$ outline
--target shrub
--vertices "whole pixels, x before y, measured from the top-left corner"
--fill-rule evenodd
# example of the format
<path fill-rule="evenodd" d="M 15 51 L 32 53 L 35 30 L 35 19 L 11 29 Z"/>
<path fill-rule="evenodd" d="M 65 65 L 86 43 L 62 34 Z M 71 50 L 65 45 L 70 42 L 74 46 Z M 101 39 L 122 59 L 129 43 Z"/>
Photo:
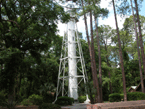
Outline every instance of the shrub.
<path fill-rule="evenodd" d="M 41 103 L 43 104 L 39 105 L 39 109 L 61 109 L 61 106 L 60 106 L 56 104 L 46 103 Z"/>
<path fill-rule="evenodd" d="M 34 95 L 29 96 L 29 98 L 27 99 L 31 100 L 29 101 L 33 103 L 33 105 L 41 105 L 43 102 L 43 97 L 42 96 L 33 94 Z"/>
<path fill-rule="evenodd" d="M 145 94 L 141 92 L 128 92 L 127 95 L 127 99 L 128 101 L 135 100 L 145 100 Z"/>
<path fill-rule="evenodd" d="M 89 94 L 89 98 L 91 102 L 91 104 L 94 104 L 96 99 L 94 94 L 90 96 Z M 91 97 L 92 97 L 92 98 L 91 99 Z"/>
<path fill-rule="evenodd" d="M 120 94 L 121 100 L 122 101 L 124 101 L 124 94 Z"/>
<path fill-rule="evenodd" d="M 5 107 L 7 107 L 9 109 L 15 109 L 16 103 L 15 101 L 8 101 L 5 103 Z"/>
<path fill-rule="evenodd" d="M 84 103 L 85 99 L 86 101 L 86 96 L 79 96 L 78 99 L 79 103 Z"/>
<path fill-rule="evenodd" d="M 74 102 L 74 98 L 71 98 L 72 102 L 73 104 Z"/>
<path fill-rule="evenodd" d="M 21 106 L 22 105 L 26 106 L 33 105 L 32 101 L 31 103 L 29 99 L 25 99 L 21 102 Z"/>
<path fill-rule="evenodd" d="M 121 97 L 119 93 L 112 93 L 114 94 L 110 94 L 109 97 L 109 101 L 112 102 L 117 102 L 121 101 Z"/>
<path fill-rule="evenodd" d="M 137 100 L 145 100 L 145 94 L 141 92 L 128 92 L 127 95 L 127 99 L 128 101 Z M 116 102 L 123 100 L 124 100 L 124 94 L 114 93 L 112 94 L 110 94 L 109 97 L 109 101 L 111 102 L 115 102 L 118 101 Z"/>
<path fill-rule="evenodd" d="M 67 105 L 72 105 L 72 104 L 74 100 L 72 98 L 65 96 L 61 96 L 63 97 L 58 97 L 56 102 L 54 103 L 62 106 Z"/>
<path fill-rule="evenodd" d="M 47 93 L 43 94 L 43 102 L 46 103 L 52 103 L 54 100 L 54 96 L 50 93 Z"/>
<path fill-rule="evenodd" d="M 6 100 L 5 95 L 3 91 L 1 91 L 0 94 L 0 106 L 5 106 Z"/>

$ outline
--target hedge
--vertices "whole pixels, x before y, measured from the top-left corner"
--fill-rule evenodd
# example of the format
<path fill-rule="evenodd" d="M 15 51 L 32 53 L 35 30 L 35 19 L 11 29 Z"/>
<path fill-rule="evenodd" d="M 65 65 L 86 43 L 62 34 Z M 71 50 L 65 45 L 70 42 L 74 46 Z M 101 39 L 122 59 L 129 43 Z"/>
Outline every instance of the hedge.
<path fill-rule="evenodd" d="M 139 92 L 128 92 L 127 95 L 127 99 L 128 101 L 137 100 L 145 100 L 145 93 Z M 109 101 L 112 102 L 118 102 L 124 99 L 124 94 L 114 93 L 112 94 L 110 94 L 109 97 Z"/>
<path fill-rule="evenodd" d="M 39 95 L 34 94 L 28 97 L 29 101 L 33 103 L 33 105 L 41 105 L 43 102 L 43 97 Z"/>
<path fill-rule="evenodd" d="M 121 97 L 119 93 L 112 93 L 114 94 L 110 94 L 109 97 L 109 101 L 112 102 L 117 102 L 121 101 Z"/>
<path fill-rule="evenodd" d="M 127 93 L 127 99 L 128 101 L 137 100 L 145 100 L 145 93 L 139 92 L 129 92 L 131 93 Z"/>
<path fill-rule="evenodd" d="M 79 96 L 78 99 L 79 103 L 84 103 L 85 99 L 86 101 L 86 96 Z"/>
<path fill-rule="evenodd" d="M 22 105 L 26 106 L 33 105 L 32 101 L 31 103 L 29 99 L 25 99 L 21 102 L 21 106 Z"/>
<path fill-rule="evenodd" d="M 56 102 L 54 103 L 62 106 L 68 105 L 72 105 L 74 101 L 74 99 L 70 97 L 64 96 L 60 97 L 58 97 Z"/>
<path fill-rule="evenodd" d="M 50 93 L 47 93 L 43 94 L 42 98 L 43 96 L 43 102 L 46 103 L 51 103 L 55 100 L 53 95 Z"/>

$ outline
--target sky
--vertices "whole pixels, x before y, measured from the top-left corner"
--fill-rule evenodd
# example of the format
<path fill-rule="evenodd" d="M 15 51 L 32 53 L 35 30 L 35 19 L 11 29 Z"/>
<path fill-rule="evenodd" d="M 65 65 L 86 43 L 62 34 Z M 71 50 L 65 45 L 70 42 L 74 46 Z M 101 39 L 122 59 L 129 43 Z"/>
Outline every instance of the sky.
<path fill-rule="evenodd" d="M 115 21 L 114 17 L 113 6 L 108 4 L 110 3 L 109 2 L 112 0 L 101 0 L 101 5 L 100 3 L 101 8 L 107 8 L 109 10 L 109 14 L 107 18 L 101 19 L 103 18 L 99 18 L 98 23 L 99 21 L 99 26 L 102 25 L 108 25 L 114 29 L 116 28 L 115 25 Z M 84 40 L 85 39 L 86 39 L 85 31 L 85 27 L 83 18 L 82 16 L 79 20 L 78 24 L 77 22 L 77 27 L 79 28 L 77 28 L 79 32 L 82 32 Z M 117 14 L 118 26 L 120 29 L 123 27 L 123 24 L 126 18 L 130 16 L 121 17 L 121 16 Z M 63 23 L 59 22 L 58 27 L 59 31 L 58 34 L 62 36 L 64 35 L 64 32 L 66 28 L 66 24 L 61 24 Z M 145 0 L 143 0 L 141 10 L 139 13 L 141 15 L 145 16 Z M 87 17 L 88 22 L 89 22 L 89 17 Z M 88 28 L 90 24 L 88 23 Z"/>

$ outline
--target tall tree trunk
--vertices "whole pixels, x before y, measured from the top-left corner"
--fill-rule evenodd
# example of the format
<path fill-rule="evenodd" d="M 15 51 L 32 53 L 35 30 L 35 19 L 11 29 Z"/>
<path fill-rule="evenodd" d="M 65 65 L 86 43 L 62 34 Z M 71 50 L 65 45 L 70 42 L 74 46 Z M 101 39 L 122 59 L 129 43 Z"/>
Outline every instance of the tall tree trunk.
<path fill-rule="evenodd" d="M 113 4 L 114 14 L 115 19 L 116 27 L 118 38 L 119 50 L 119 54 L 121 66 L 122 75 L 123 81 L 123 87 L 124 97 L 124 101 L 127 101 L 126 86 L 125 75 L 123 62 L 123 58 L 122 53 L 121 44 L 119 32 L 118 26 L 116 13 L 114 0 L 112 0 Z"/>
<path fill-rule="evenodd" d="M 83 0 L 81 0 L 83 8 L 84 14 L 84 20 L 85 24 L 86 34 L 88 42 L 90 55 L 91 60 L 90 58 L 91 62 L 91 64 L 92 74 L 93 80 L 94 88 L 97 88 L 97 94 L 98 92 L 97 98 L 99 103 L 100 101 L 100 95 L 99 97 L 100 93 L 99 95 L 99 89 L 98 91 L 99 87 L 97 75 L 96 65 L 95 60 L 95 56 L 92 54 L 94 54 L 93 50 L 94 52 L 94 45 L 93 44 L 95 43 L 92 43 L 90 45 L 90 41 L 88 33 L 88 30 L 87 22 L 86 18 L 87 20 L 84 8 Z M 93 41 L 91 36 L 91 42 Z"/>
<path fill-rule="evenodd" d="M 97 76 L 97 70 L 96 65 L 95 56 L 94 43 L 93 29 L 92 18 L 92 12 L 90 9 L 90 24 L 91 38 L 91 47 L 93 60 L 94 74 L 96 82 L 97 94 L 97 102 L 101 103 L 99 102 L 101 102 L 100 95 L 100 91 L 99 84 Z"/>
<path fill-rule="evenodd" d="M 91 64 L 92 73 L 93 79 L 94 80 L 94 69 L 93 64 L 92 61 L 93 63 L 92 59 L 92 55 L 91 50 L 90 41 L 88 33 L 88 31 L 87 18 L 85 12 L 84 13 L 84 20 L 86 33 L 88 43 L 90 56 Z M 83 11 L 86 11 L 84 9 L 83 0 L 80 1 L 82 1 Z M 95 86 L 95 81 L 92 82 L 94 82 L 94 88 Z"/>
<path fill-rule="evenodd" d="M 137 0 L 134 0 L 136 8 L 136 12 L 138 25 L 139 31 L 139 37 L 140 43 L 141 53 L 143 65 L 144 73 L 144 78 L 145 76 L 145 63 L 144 50 L 142 37 L 141 28 L 139 15 L 138 8 Z"/>
<path fill-rule="evenodd" d="M 138 56 L 139 64 L 140 75 L 141 81 L 141 85 L 142 91 L 144 94 L 144 85 L 142 72 L 141 63 L 140 55 L 139 44 L 138 36 L 136 23 L 135 18 L 134 12 L 132 4 L 132 0 L 130 0 L 131 4 L 132 12 L 134 22 L 135 26 L 134 24 L 135 29 L 135 33 L 137 45 Z"/>
<path fill-rule="evenodd" d="M 99 63 L 99 76 L 100 86 L 99 84 L 100 90 L 100 96 L 101 102 L 103 102 L 103 98 L 102 87 L 102 74 L 101 61 L 101 55 L 100 46 L 100 42 L 99 37 L 97 24 L 98 22 L 97 23 L 97 19 L 94 14 L 95 25 L 96 27 L 96 33 L 97 43 L 98 49 Z"/>

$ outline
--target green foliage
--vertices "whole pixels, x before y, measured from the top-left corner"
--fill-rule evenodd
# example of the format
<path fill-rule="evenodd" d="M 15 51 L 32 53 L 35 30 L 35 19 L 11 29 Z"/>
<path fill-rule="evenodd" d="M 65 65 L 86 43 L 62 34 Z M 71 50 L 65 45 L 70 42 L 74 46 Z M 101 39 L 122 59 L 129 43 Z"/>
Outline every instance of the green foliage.
<path fill-rule="evenodd" d="M 50 93 L 47 93 L 43 94 L 43 102 L 46 103 L 52 103 L 54 100 L 54 96 Z"/>
<path fill-rule="evenodd" d="M 86 96 L 79 96 L 78 99 L 79 103 L 84 103 L 85 99 L 86 101 Z"/>
<path fill-rule="evenodd" d="M 120 94 L 121 100 L 122 102 L 124 99 L 124 94 Z"/>
<path fill-rule="evenodd" d="M 75 100 L 71 98 L 66 96 L 61 96 L 63 97 L 58 97 L 56 102 L 54 103 L 62 106 L 67 105 L 72 105 L 74 101 Z"/>
<path fill-rule="evenodd" d="M 132 15 L 128 18 L 126 18 L 123 25 L 125 30 L 126 30 L 130 33 L 132 33 L 130 34 L 134 33 L 134 25 L 133 16 Z M 145 17 L 140 15 L 139 18 L 140 16 L 140 22 L 142 27 L 144 28 L 145 18 Z M 136 18 L 136 15 L 135 16 Z M 137 23 L 137 20 L 136 21 Z"/>
<path fill-rule="evenodd" d="M 9 109 L 15 109 L 16 103 L 15 101 L 8 101 L 5 103 L 5 107 L 7 107 Z"/>
<path fill-rule="evenodd" d="M 121 97 L 119 93 L 112 93 L 114 94 L 110 94 L 109 97 L 109 101 L 112 102 L 117 102 L 121 101 Z"/>
<path fill-rule="evenodd" d="M 127 93 L 127 99 L 128 101 L 137 100 L 145 100 L 145 94 L 141 92 L 131 92 Z"/>
<path fill-rule="evenodd" d="M 0 95 L 0 106 L 5 106 L 6 100 L 6 98 L 3 90 L 2 92 L 1 90 Z"/>
<path fill-rule="evenodd" d="M 39 93 L 40 86 L 51 81 L 51 79 L 55 85 L 58 71 L 58 64 L 57 62 L 59 57 L 60 51 L 59 47 L 55 47 L 58 45 L 61 47 L 61 38 L 56 34 L 58 30 L 57 27 L 58 19 L 62 22 L 67 22 L 70 17 L 66 12 L 65 14 L 64 8 L 59 5 L 52 0 L 32 0 L 24 1 L 26 0 L 9 1 L 1 1 L 1 5 L 0 11 L 1 9 L 0 28 L 0 68 L 1 66 L 0 73 L 0 89 L 6 89 L 7 93 L 10 94 L 16 89 L 20 94 L 16 94 L 16 100 L 18 100 L 19 96 L 23 98 L 29 98 L 27 97 L 34 93 Z M 52 60 L 51 63 L 47 63 L 49 59 Z M 53 50 L 49 49 L 53 47 Z M 41 66 L 46 65 L 43 67 Z M 50 56 L 53 55 L 53 59 L 52 56 Z"/>
<path fill-rule="evenodd" d="M 28 99 L 24 99 L 21 103 L 21 105 L 27 106 L 32 105 L 34 104 Z"/>
<path fill-rule="evenodd" d="M 116 93 L 123 93 L 122 87 L 123 89 L 122 75 L 120 68 L 113 68 L 112 70 L 111 77 L 111 81 L 113 89 L 113 92 Z"/>
<path fill-rule="evenodd" d="M 141 92 L 128 92 L 127 95 L 127 99 L 128 101 L 137 100 L 145 100 L 145 94 Z M 117 102 L 125 100 L 124 99 L 124 94 L 114 93 L 112 94 L 110 94 L 109 97 L 109 101 L 112 102 Z"/>
<path fill-rule="evenodd" d="M 41 105 L 43 102 L 43 97 L 42 96 L 33 94 L 34 95 L 29 96 L 29 98 L 27 99 L 31 100 L 29 101 L 33 103 L 33 105 Z"/>
<path fill-rule="evenodd" d="M 82 95 L 86 95 L 86 93 L 87 93 L 92 104 L 94 104 L 96 91 L 98 89 L 94 88 L 93 83 L 93 81 L 90 82 L 86 82 L 88 83 L 84 84 L 80 87 L 78 93 L 79 91 L 79 95 L 83 97 Z"/>
<path fill-rule="evenodd" d="M 74 98 L 71 98 L 72 102 L 73 104 L 74 102 Z"/>
<path fill-rule="evenodd" d="M 46 103 L 41 103 L 43 104 L 39 105 L 39 109 L 61 109 L 61 106 L 60 106 L 56 104 Z"/>

